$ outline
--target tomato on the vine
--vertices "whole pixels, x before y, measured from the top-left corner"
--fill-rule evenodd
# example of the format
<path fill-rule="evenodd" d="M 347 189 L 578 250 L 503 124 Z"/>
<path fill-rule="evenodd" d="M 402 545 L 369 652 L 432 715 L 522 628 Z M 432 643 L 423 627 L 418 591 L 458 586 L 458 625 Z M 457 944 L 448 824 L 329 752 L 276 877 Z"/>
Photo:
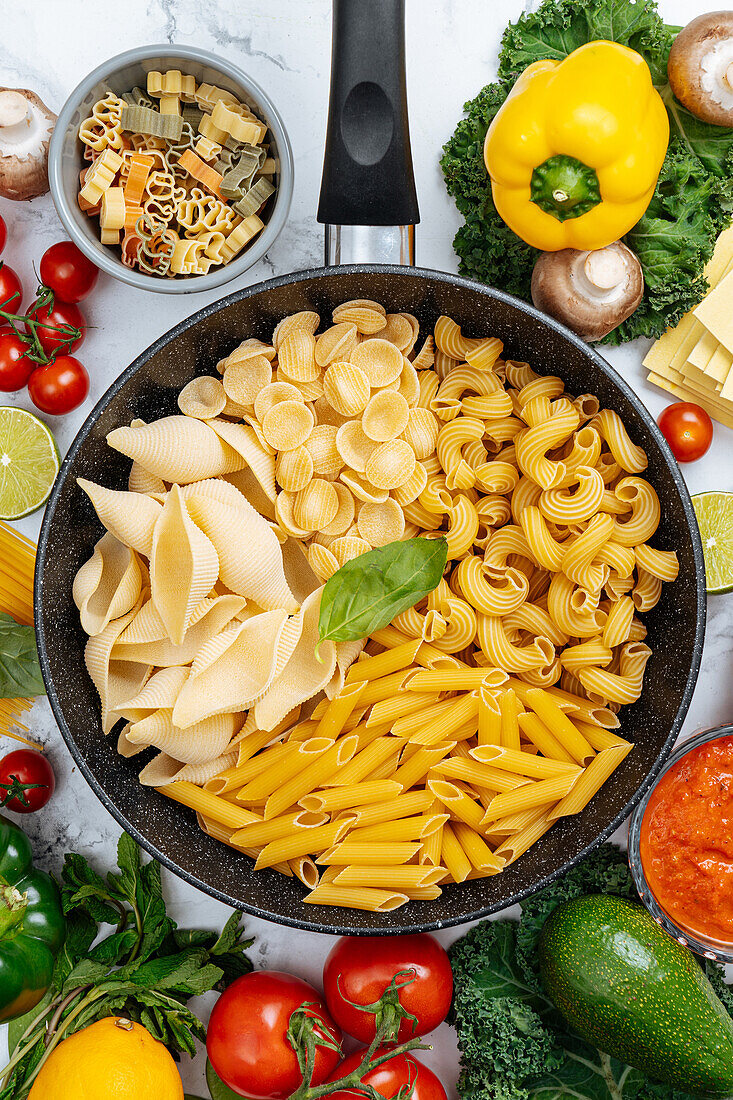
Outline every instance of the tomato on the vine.
<path fill-rule="evenodd" d="M 27 383 L 29 378 L 38 365 L 27 356 L 28 346 L 10 328 L 3 328 L 0 332 L 0 392 L 14 392 L 24 387 Z"/>
<path fill-rule="evenodd" d="M 41 753 L 32 749 L 19 749 L 8 754 L 0 760 L 0 807 L 19 813 L 32 813 L 46 805 L 53 794 L 55 787 L 55 775 L 47 758 Z"/>
<path fill-rule="evenodd" d="M 40 275 L 42 283 L 51 288 L 64 303 L 77 303 L 87 297 L 95 285 L 99 274 L 98 268 L 70 241 L 61 241 L 48 248 L 42 257 L 40 265 Z"/>
<path fill-rule="evenodd" d="M 678 462 L 689 462 L 698 460 L 706 453 L 712 443 L 713 429 L 711 418 L 703 408 L 696 404 L 688 402 L 676 402 L 666 407 L 658 418 L 657 423 Z"/>
<path fill-rule="evenodd" d="M 447 1100 L 445 1089 L 437 1076 L 426 1066 L 415 1059 L 409 1053 L 398 1055 L 365 1074 L 361 1081 L 366 1084 L 370 1085 L 387 1100 L 391 1100 L 399 1094 L 404 1095 L 412 1087 L 411 1100 Z M 337 1066 L 329 1080 L 334 1081 L 353 1072 L 363 1060 L 365 1048 L 353 1053 Z M 352 1090 L 343 1090 L 331 1094 L 327 1100 L 355 1100 L 363 1095 Z M 385 1048 L 376 1050 L 375 1057 L 386 1053 Z"/>
<path fill-rule="evenodd" d="M 237 1094 L 259 1100 L 285 1100 L 303 1082 L 297 1058 L 287 1036 L 293 1013 L 304 1005 L 309 1005 L 301 1014 L 301 1022 L 329 1045 L 316 1045 L 312 1085 L 322 1084 L 330 1075 L 339 1059 L 340 1032 L 329 1015 L 323 1000 L 312 986 L 297 977 L 277 971 L 263 971 L 245 975 L 235 980 L 218 999 L 211 1014 L 207 1035 L 207 1053 L 213 1067 L 220 1079 Z"/>
<path fill-rule="evenodd" d="M 60 350 L 68 354 L 78 349 L 84 341 L 86 330 L 83 314 L 76 305 L 63 301 L 54 296 L 53 304 L 35 301 L 28 311 L 28 315 L 34 322 L 39 322 L 36 332 L 43 351 L 49 357 Z M 65 326 L 79 331 L 77 338 L 71 339 L 61 330 Z M 33 332 L 32 328 L 27 321 L 24 326 L 27 333 L 32 336 Z"/>
<path fill-rule="evenodd" d="M 60 355 L 50 364 L 36 367 L 28 381 L 28 389 L 32 402 L 43 412 L 53 415 L 59 415 L 70 412 L 83 402 L 89 391 L 89 377 L 83 365 L 74 357 L 67 355 Z"/>
<path fill-rule="evenodd" d="M 451 1004 L 453 984 L 451 967 L 446 951 L 431 935 L 423 934 L 388 937 L 343 937 L 336 942 L 325 963 L 323 977 L 326 1002 L 333 1018 L 345 1032 L 366 1043 L 374 1038 L 376 1027 L 382 1024 L 386 1013 L 391 1011 L 396 1033 L 388 1034 L 391 1041 L 404 1042 L 414 1035 L 423 1035 L 433 1030 L 445 1019 Z M 394 977 L 396 989 L 388 997 L 395 1005 L 381 1006 L 377 1014 L 358 1007 L 373 1005 L 381 998 Z"/>
<path fill-rule="evenodd" d="M 4 250 L 7 238 L 7 231 L 6 224 L 3 218 L 0 216 L 0 254 Z"/>
<path fill-rule="evenodd" d="M 16 271 L 0 260 L 0 308 L 6 312 L 16 314 L 20 312 L 22 296 L 22 285 Z"/>

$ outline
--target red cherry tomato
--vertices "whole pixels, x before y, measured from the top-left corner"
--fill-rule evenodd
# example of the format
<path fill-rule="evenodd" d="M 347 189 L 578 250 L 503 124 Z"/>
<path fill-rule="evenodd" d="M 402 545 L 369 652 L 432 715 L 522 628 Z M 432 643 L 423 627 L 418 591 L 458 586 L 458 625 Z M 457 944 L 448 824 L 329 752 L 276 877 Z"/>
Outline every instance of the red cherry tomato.
<path fill-rule="evenodd" d="M 22 285 L 18 276 L 15 271 L 3 262 L 0 262 L 0 309 L 13 314 L 20 313 L 22 294 Z"/>
<path fill-rule="evenodd" d="M 677 402 L 666 407 L 658 418 L 657 423 L 678 462 L 692 462 L 702 457 L 710 447 L 713 435 L 713 427 L 711 419 L 705 410 L 696 404 L 687 402 Z"/>
<path fill-rule="evenodd" d="M 9 328 L 3 328 L 0 332 L 0 392 L 13 392 L 21 389 L 26 385 L 31 374 L 35 371 L 37 364 L 27 357 L 28 346 Z"/>
<path fill-rule="evenodd" d="M 30 749 L 20 749 L 7 754 L 0 762 L 0 806 L 18 813 L 32 813 L 46 805 L 53 794 L 55 787 L 55 775 L 47 758 L 40 752 Z"/>
<path fill-rule="evenodd" d="M 50 247 L 43 255 L 40 265 L 41 282 L 52 289 L 59 299 L 67 303 L 77 303 L 86 298 L 95 286 L 99 273 L 98 269 L 71 241 L 62 241 Z"/>
<path fill-rule="evenodd" d="M 41 305 L 36 301 L 27 312 L 30 317 L 41 323 L 36 331 L 44 352 L 49 356 L 60 349 L 69 354 L 78 349 L 85 339 L 86 327 L 83 315 L 77 306 L 55 298 L 53 306 Z M 65 326 L 79 330 L 80 335 L 70 342 L 64 331 L 57 331 Z M 31 335 L 32 331 L 27 322 L 24 329 Z"/>
<path fill-rule="evenodd" d="M 418 1061 L 409 1054 L 400 1054 L 368 1073 L 362 1078 L 363 1082 L 370 1085 L 387 1100 L 391 1100 L 400 1093 L 404 1095 L 413 1084 L 412 1100 L 447 1100 L 446 1092 L 437 1076 L 426 1066 Z M 354 1071 L 363 1059 L 365 1047 L 353 1053 L 337 1066 L 329 1079 L 333 1081 Z M 330 1095 L 329 1100 L 354 1100 L 363 1095 L 351 1090 L 342 1090 Z M 385 1054 L 385 1049 L 380 1047 L 378 1054 Z"/>
<path fill-rule="evenodd" d="M 330 1017 L 323 1001 L 312 986 L 296 977 L 276 971 L 250 973 L 236 979 L 218 999 L 211 1015 L 207 1036 L 207 1052 L 213 1067 L 221 1080 L 237 1094 L 260 1100 L 284 1100 L 303 1082 L 297 1059 L 286 1035 L 292 1013 L 304 1003 L 311 1004 L 307 1014 L 317 1022 L 316 1030 L 339 1044 L 342 1036 Z M 318 1044 L 316 1048 L 313 1085 L 321 1084 L 329 1077 L 339 1059 L 339 1051 Z"/>
<path fill-rule="evenodd" d="M 0 216 L 0 254 L 4 250 L 7 238 L 7 231 L 6 224 L 3 218 Z"/>
<path fill-rule="evenodd" d="M 84 367 L 75 357 L 61 354 L 53 363 L 35 368 L 28 381 L 28 389 L 31 399 L 38 409 L 48 414 L 59 415 L 70 412 L 83 402 L 89 391 L 89 377 Z"/>
<path fill-rule="evenodd" d="M 413 1020 L 403 1016 L 397 1036 L 390 1036 L 394 1041 L 403 1042 L 415 1035 L 423 1035 L 433 1030 L 445 1019 L 451 1004 L 453 986 L 452 973 L 447 953 L 432 936 L 425 934 L 388 937 L 343 937 L 336 942 L 325 963 L 323 978 L 326 1001 L 333 1018 L 344 1031 L 368 1044 L 375 1036 L 375 1015 L 354 1006 L 374 1004 L 381 996 L 398 973 L 399 1003 L 417 1022 L 413 1031 Z"/>

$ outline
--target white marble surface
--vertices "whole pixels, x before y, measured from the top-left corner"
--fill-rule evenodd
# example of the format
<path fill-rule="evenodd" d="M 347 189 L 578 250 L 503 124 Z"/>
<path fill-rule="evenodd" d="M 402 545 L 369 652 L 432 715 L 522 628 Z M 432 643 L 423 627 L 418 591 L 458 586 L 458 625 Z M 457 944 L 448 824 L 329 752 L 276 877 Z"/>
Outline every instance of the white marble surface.
<path fill-rule="evenodd" d="M 322 232 L 315 219 L 323 152 L 330 55 L 330 3 L 326 0 L 129 0 L 123 5 L 91 0 L 0 0 L 0 23 L 3 29 L 0 75 L 1 85 L 31 87 L 57 112 L 78 81 L 95 66 L 120 51 L 142 44 L 171 42 L 200 45 L 245 68 L 270 94 L 281 111 L 292 142 L 296 167 L 294 200 L 288 225 L 268 255 L 248 274 L 225 290 L 322 262 Z M 523 10 L 522 0 L 407 0 L 407 55 L 412 141 L 422 220 L 418 233 L 418 262 L 426 267 L 456 271 L 451 241 L 460 220 L 443 189 L 437 158 L 466 101 L 494 76 L 497 47 L 504 24 Z M 137 291 L 104 276 L 83 308 L 92 327 L 80 355 L 92 376 L 91 392 L 83 407 L 62 419 L 48 418 L 62 451 L 66 450 L 86 415 L 116 376 L 161 333 L 220 294 L 167 297 Z M 33 838 L 40 863 L 57 870 L 67 849 L 82 851 L 104 868 L 112 858 L 119 829 L 74 767 L 44 699 L 30 714 L 34 736 L 46 743 L 60 783 L 53 801 L 42 814 L 23 820 Z M 733 595 L 711 599 L 704 661 L 683 736 L 730 719 L 733 706 L 733 678 L 726 672 L 733 648 Z M 49 195 L 26 204 L 0 200 L 0 212 L 8 223 L 9 243 L 2 258 L 19 272 L 29 297 L 35 287 L 33 270 L 47 246 L 64 236 Z M 331 939 L 249 919 L 248 926 L 257 939 L 252 954 L 256 965 L 290 970 L 316 982 Z M 226 907 L 163 872 L 171 913 L 182 925 L 218 927 L 226 918 Z M 691 492 L 714 488 L 733 490 L 730 432 L 716 424 L 714 444 L 704 459 L 683 469 Z M 667 402 L 664 394 L 645 383 L 640 361 L 647 347 L 638 342 L 607 354 L 655 415 Z M 445 1024 L 435 1034 L 434 1052 L 425 1056 L 454 1096 L 457 1061 L 453 1033 Z M 682 24 L 709 6 L 702 0 L 660 0 L 667 22 Z M 181 1069 L 188 1090 L 204 1093 L 201 1056 Z M 37 536 L 41 513 L 19 524 L 26 535 Z M 9 399 L 31 409 L 26 393 Z M 458 933 L 448 931 L 440 936 L 446 944 Z M 206 1013 L 210 997 L 199 1007 Z"/>

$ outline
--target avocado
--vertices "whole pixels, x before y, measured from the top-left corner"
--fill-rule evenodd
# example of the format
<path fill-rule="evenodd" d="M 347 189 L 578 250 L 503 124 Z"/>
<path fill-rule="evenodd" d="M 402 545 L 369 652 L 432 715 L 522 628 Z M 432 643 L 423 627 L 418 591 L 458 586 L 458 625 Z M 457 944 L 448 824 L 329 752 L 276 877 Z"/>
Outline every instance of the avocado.
<path fill-rule="evenodd" d="M 541 974 L 545 990 L 564 1018 L 580 1036 L 601 1050 L 653 1077 L 699 1096 L 733 1097 L 733 1020 L 716 995 L 692 952 L 663 931 L 643 907 L 612 895 L 588 895 L 560 905 L 544 924 L 539 944 Z"/>

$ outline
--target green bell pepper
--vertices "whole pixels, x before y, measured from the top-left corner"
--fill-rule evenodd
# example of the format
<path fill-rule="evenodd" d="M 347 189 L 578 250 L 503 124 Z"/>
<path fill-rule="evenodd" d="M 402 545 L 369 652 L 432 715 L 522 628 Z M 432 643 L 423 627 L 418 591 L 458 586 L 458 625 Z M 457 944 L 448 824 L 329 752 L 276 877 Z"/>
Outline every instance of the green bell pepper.
<path fill-rule="evenodd" d="M 31 844 L 24 832 L 8 819 L 0 817 L 0 1023 L 27 1013 L 40 1001 L 50 984 L 56 956 L 64 943 L 66 928 L 59 891 L 53 879 L 43 871 L 34 869 Z"/>

